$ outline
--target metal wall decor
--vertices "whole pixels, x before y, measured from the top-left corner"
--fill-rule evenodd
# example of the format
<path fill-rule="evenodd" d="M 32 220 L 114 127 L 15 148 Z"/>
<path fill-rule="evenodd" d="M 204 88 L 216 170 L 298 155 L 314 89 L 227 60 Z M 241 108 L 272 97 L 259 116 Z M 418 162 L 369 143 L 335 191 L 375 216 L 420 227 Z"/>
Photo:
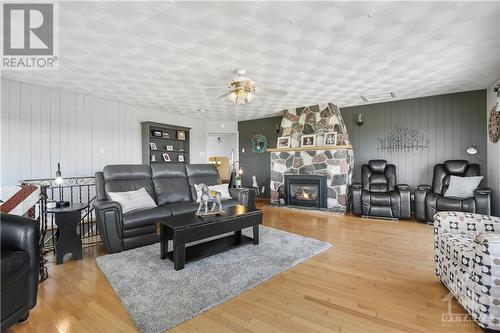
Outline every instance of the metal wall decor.
<path fill-rule="evenodd" d="M 268 144 L 267 140 L 265 136 L 261 134 L 257 134 L 251 139 L 251 143 L 252 151 L 257 154 L 261 154 L 267 151 Z"/>
<path fill-rule="evenodd" d="M 410 129 L 405 126 L 397 125 L 390 134 L 384 137 L 378 138 L 381 145 L 380 149 L 390 152 L 399 152 L 421 150 L 429 147 L 430 139 L 423 134 L 418 130 L 414 129 Z"/>

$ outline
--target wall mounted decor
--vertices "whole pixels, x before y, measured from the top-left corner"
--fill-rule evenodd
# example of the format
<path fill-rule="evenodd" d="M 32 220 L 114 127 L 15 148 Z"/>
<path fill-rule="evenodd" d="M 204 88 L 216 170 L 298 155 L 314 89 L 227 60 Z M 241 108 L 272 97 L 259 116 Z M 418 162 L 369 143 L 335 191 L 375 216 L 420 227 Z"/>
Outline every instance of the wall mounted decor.
<path fill-rule="evenodd" d="M 261 134 L 256 134 L 251 140 L 252 151 L 257 154 L 262 154 L 267 151 L 268 144 L 267 140 L 265 136 Z"/>
<path fill-rule="evenodd" d="M 430 139 L 423 134 L 418 130 L 414 129 L 410 129 L 405 126 L 397 125 L 393 130 L 393 131 L 386 136 L 378 139 L 381 145 L 378 149 L 390 152 L 397 152 L 412 151 L 429 147 Z"/>
<path fill-rule="evenodd" d="M 360 112 L 359 115 L 358 113 L 356 119 L 356 123 L 358 126 L 362 126 L 364 122 L 363 120 L 363 116 Z"/>
<path fill-rule="evenodd" d="M 500 112 L 496 112 L 496 106 L 493 106 L 489 113 L 488 128 L 489 140 L 493 143 L 499 142 L 498 141 L 500 137 Z"/>

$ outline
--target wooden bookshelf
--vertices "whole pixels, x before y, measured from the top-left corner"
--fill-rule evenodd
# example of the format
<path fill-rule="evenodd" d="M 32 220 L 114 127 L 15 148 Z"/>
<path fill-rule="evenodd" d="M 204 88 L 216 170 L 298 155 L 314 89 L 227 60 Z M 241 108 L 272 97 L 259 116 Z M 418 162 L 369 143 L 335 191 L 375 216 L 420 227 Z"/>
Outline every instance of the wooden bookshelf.
<path fill-rule="evenodd" d="M 153 122 L 141 122 L 142 134 L 142 163 L 145 164 L 177 164 L 182 163 L 186 164 L 190 163 L 190 128 Z M 183 131 L 185 135 L 185 139 L 179 138 L 178 131 Z M 163 158 L 163 154 L 168 154 L 170 161 L 165 161 Z M 179 156 L 183 156 L 184 161 L 179 161 Z M 151 142 L 155 145 L 156 149 L 151 148 Z M 166 147 L 171 145 L 172 149 Z M 154 135 L 159 133 L 162 135 Z"/>

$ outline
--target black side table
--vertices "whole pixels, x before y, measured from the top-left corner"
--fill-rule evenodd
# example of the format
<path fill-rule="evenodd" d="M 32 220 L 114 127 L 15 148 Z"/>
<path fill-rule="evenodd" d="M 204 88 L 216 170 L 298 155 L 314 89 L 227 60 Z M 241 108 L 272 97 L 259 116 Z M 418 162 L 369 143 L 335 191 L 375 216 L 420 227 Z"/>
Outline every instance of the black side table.
<path fill-rule="evenodd" d="M 58 230 L 56 234 L 57 238 L 55 246 L 56 252 L 56 264 L 62 264 L 64 255 L 68 253 L 72 253 L 72 257 L 77 260 L 82 260 L 82 244 L 80 236 L 78 232 L 78 226 L 81 219 L 81 211 L 87 208 L 89 204 L 81 203 L 73 203 L 66 207 L 52 208 L 47 209 L 47 212 L 55 215 L 55 222 L 58 227 Z"/>

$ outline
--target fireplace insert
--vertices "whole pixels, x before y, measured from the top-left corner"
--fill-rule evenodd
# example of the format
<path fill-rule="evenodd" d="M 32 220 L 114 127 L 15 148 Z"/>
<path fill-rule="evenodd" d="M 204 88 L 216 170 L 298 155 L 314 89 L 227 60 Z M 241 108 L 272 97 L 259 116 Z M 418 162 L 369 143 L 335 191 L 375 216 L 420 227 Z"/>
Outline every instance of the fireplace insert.
<path fill-rule="evenodd" d="M 285 204 L 287 205 L 308 207 L 321 208 L 327 208 L 327 181 L 326 176 L 312 175 L 285 175 Z"/>

